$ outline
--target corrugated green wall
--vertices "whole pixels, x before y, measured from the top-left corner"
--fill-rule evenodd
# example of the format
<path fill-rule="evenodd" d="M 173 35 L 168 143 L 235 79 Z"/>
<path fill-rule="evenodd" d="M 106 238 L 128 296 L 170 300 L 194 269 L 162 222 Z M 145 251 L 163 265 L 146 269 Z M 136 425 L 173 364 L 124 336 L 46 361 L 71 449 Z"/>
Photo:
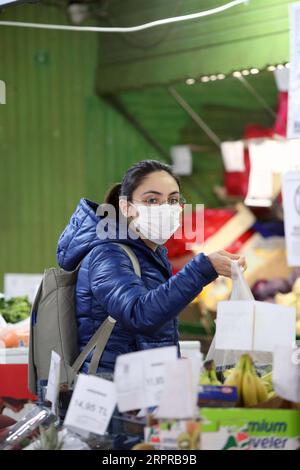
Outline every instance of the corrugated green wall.
<path fill-rule="evenodd" d="M 239 5 L 224 12 L 190 21 L 179 22 L 128 34 L 109 34 L 109 41 L 99 51 L 99 62 L 98 89 L 100 93 L 115 92 L 135 88 L 170 83 L 176 81 L 182 81 L 189 77 L 197 78 L 202 75 L 221 73 L 227 74 L 239 69 L 251 67 L 265 68 L 269 64 L 288 61 L 289 53 L 289 35 L 288 6 L 294 0 L 251 0 L 245 5 Z M 107 25 L 130 26 L 142 24 L 160 19 L 199 12 L 215 8 L 229 2 L 225 0 L 114 0 L 108 3 Z"/>
<path fill-rule="evenodd" d="M 6 105 L 0 105 L 1 207 L 0 236 L 0 290 L 4 272 L 41 272 L 44 267 L 55 264 L 56 243 L 59 234 L 68 220 L 80 197 L 86 196 L 100 201 L 108 186 L 120 177 L 130 163 L 156 154 L 146 141 L 120 116 L 97 97 L 94 92 L 94 86 L 98 39 L 96 34 L 75 33 L 4 27 L 0 26 L 0 79 L 5 81 L 7 92 Z M 9 8 L 1 18 L 29 21 L 67 23 L 65 15 L 55 8 L 38 5 Z"/>

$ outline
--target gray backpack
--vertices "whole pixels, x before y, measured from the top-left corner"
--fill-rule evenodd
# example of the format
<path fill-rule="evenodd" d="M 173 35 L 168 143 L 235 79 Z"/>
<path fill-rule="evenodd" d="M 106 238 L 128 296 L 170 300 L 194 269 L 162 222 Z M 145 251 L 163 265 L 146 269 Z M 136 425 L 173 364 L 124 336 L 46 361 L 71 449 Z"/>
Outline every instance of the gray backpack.
<path fill-rule="evenodd" d="M 76 270 L 69 272 L 59 268 L 46 269 L 33 304 L 31 313 L 29 354 L 28 383 L 29 388 L 32 393 L 37 393 L 40 385 L 46 385 L 49 373 L 52 349 L 58 353 L 62 359 L 61 376 L 61 383 L 71 384 L 74 378 L 79 371 L 89 353 L 94 349 L 88 372 L 90 374 L 96 374 L 100 359 L 116 322 L 112 317 L 108 316 L 83 349 L 79 354 L 76 314 L 75 316 L 75 291 L 78 273 L 80 265 Z M 140 266 L 137 258 L 133 251 L 126 245 L 118 243 L 128 255 L 132 263 L 136 275 L 141 276 Z"/>

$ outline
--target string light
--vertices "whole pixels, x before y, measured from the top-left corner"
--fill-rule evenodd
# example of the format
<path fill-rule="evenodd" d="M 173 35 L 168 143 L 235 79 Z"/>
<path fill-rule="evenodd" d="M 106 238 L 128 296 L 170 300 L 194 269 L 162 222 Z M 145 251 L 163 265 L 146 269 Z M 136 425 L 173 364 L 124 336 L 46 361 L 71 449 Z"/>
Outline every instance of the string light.
<path fill-rule="evenodd" d="M 243 76 L 255 75 L 260 73 L 265 70 L 270 71 L 268 72 L 273 72 L 277 69 L 281 70 L 285 68 L 289 69 L 290 67 L 290 63 L 288 62 L 284 64 L 271 65 L 267 66 L 266 69 L 259 70 L 259 69 L 254 67 L 248 70 L 249 69 L 244 69 L 240 71 L 237 70 L 233 72 L 229 75 L 227 76 L 232 76 L 236 78 L 240 78 Z M 211 81 L 222 80 L 226 78 L 226 74 L 220 73 L 215 75 L 215 74 L 208 76 L 202 76 L 200 79 L 201 82 L 206 83 Z M 189 79 L 185 82 L 188 83 L 188 80 L 195 80 L 193 79 Z M 192 82 L 195 83 L 195 81 Z"/>
<path fill-rule="evenodd" d="M 10 21 L 0 21 L 0 25 L 20 27 L 38 28 L 47 29 L 88 32 L 127 33 L 141 31 L 163 25 L 192 20 L 216 14 L 220 13 L 239 5 L 244 4 L 248 4 L 248 0 L 233 0 L 223 5 L 208 10 L 190 14 L 157 20 L 145 24 L 129 27 L 109 27 L 87 26 L 76 26 L 52 24 L 34 23 Z"/>
<path fill-rule="evenodd" d="M 189 78 L 186 80 L 186 84 L 189 85 L 194 85 L 196 81 L 194 78 Z"/>

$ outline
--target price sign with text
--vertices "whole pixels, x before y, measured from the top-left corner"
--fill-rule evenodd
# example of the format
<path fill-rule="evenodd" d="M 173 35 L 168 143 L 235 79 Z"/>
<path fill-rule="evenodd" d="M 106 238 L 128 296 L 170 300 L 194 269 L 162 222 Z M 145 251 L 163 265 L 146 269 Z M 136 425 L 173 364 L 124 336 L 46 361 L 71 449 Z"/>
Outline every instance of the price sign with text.
<path fill-rule="evenodd" d="M 93 433 L 103 435 L 106 431 L 112 416 L 116 403 L 116 396 L 114 383 L 95 376 L 91 376 L 80 374 L 77 381 L 76 385 L 64 423 L 66 426 Z"/>

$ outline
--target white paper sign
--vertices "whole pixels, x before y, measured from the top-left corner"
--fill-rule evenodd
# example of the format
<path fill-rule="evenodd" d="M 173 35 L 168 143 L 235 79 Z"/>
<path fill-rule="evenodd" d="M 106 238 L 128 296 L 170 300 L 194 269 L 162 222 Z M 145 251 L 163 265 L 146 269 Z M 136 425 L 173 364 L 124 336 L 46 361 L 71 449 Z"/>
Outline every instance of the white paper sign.
<path fill-rule="evenodd" d="M 216 346 L 215 344 L 216 349 L 235 350 L 251 350 L 253 341 L 254 309 L 254 303 L 251 301 L 224 301 L 218 303 L 216 326 Z"/>
<path fill-rule="evenodd" d="M 47 389 L 45 399 L 51 401 L 52 405 L 51 409 L 54 414 L 56 414 L 56 404 L 59 391 L 60 379 L 60 375 L 61 357 L 54 351 L 52 351 L 51 358 L 48 380 Z"/>
<path fill-rule="evenodd" d="M 289 6 L 290 18 L 290 56 L 291 60 L 290 67 L 289 95 L 288 108 L 288 138 L 300 138 L 300 4 L 296 3 Z"/>
<path fill-rule="evenodd" d="M 293 402 L 300 403 L 300 348 L 296 349 L 296 348 L 282 346 L 278 346 L 274 349 L 272 380 L 274 389 L 277 395 Z"/>
<path fill-rule="evenodd" d="M 192 360 L 186 359 L 175 359 L 177 360 L 168 362 L 165 368 L 165 382 L 160 401 L 158 410 L 155 416 L 159 418 L 170 419 L 185 419 L 194 418 L 196 414 L 197 387 L 195 387 Z M 199 367 L 197 378 L 197 382 L 199 381 L 200 371 Z"/>
<path fill-rule="evenodd" d="M 288 91 L 289 85 L 289 72 L 290 72 L 288 68 L 284 68 L 280 69 L 275 69 L 274 71 L 274 75 L 276 83 L 278 90 L 284 92 Z"/>
<path fill-rule="evenodd" d="M 284 214 L 285 236 L 287 251 L 288 266 L 300 266 L 300 171 L 298 172 L 290 172 L 285 174 L 283 178 L 283 186 L 282 190 Z"/>
<path fill-rule="evenodd" d="M 216 326 L 216 349 L 273 352 L 275 347 L 279 345 L 291 346 L 294 342 L 296 333 L 295 329 L 296 315 L 295 309 L 291 307 L 287 307 L 266 302 L 248 301 L 224 301 L 218 303 L 218 308 Z"/>
<path fill-rule="evenodd" d="M 80 374 L 78 378 L 74 392 L 72 396 L 65 420 L 64 425 L 81 431 L 94 433 L 102 436 L 106 431 L 116 405 L 116 392 L 114 383 L 95 376 Z"/>
<path fill-rule="evenodd" d="M 296 312 L 294 307 L 287 307 L 265 302 L 255 302 L 255 313 L 254 340 L 253 349 L 257 351 L 272 352 L 277 345 L 281 345 L 290 346 L 294 343 L 296 335 Z"/>
<path fill-rule="evenodd" d="M 41 274 L 27 274 L 9 273 L 4 274 L 4 293 L 6 298 L 21 296 L 28 296 L 30 302 L 33 303 L 38 287 L 42 279 L 43 275 Z"/>
<path fill-rule="evenodd" d="M 165 363 L 177 359 L 177 349 L 175 345 L 170 347 L 158 348 L 142 351 L 126 354 L 118 357 L 116 363 L 114 377 L 116 388 L 118 408 L 122 412 L 156 406 L 159 404 L 160 396 L 164 386 L 165 368 Z"/>
<path fill-rule="evenodd" d="M 191 151 L 189 147 L 185 145 L 177 145 L 172 147 L 171 148 L 171 156 L 173 164 L 173 170 L 175 174 L 182 175 L 190 175 L 192 172 L 192 155 Z"/>
<path fill-rule="evenodd" d="M 245 172 L 244 153 L 244 141 L 231 141 L 233 142 L 227 141 L 229 142 L 221 142 L 221 149 L 225 170 L 229 172 Z"/>
<path fill-rule="evenodd" d="M 267 207 L 271 205 L 273 196 L 273 178 L 272 161 L 273 157 L 270 152 L 266 151 L 266 147 L 263 140 L 253 140 L 249 141 L 250 170 L 248 191 L 245 203 L 249 205 L 258 206 L 265 206 Z"/>

